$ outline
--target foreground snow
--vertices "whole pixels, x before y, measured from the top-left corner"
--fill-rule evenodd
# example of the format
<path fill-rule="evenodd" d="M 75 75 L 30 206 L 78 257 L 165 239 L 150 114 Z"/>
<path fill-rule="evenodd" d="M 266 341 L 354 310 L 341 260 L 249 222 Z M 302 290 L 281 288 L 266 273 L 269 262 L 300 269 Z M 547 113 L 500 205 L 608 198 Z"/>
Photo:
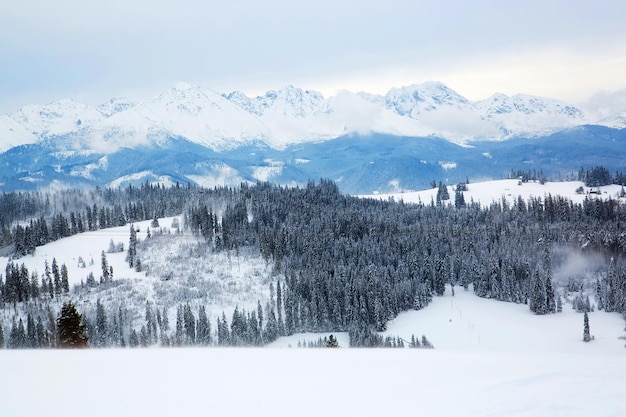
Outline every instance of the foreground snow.
<path fill-rule="evenodd" d="M 477 297 L 471 290 L 467 291 L 455 286 L 455 295 L 451 296 L 451 289 L 448 285 L 444 296 L 435 298 L 427 307 L 421 310 L 402 313 L 389 323 L 385 335 L 404 339 L 407 345 L 413 335 L 420 338 L 424 334 L 438 351 L 443 350 L 453 352 L 471 352 L 489 354 L 522 354 L 553 355 L 570 354 L 593 355 L 626 355 L 625 341 L 619 338 L 624 335 L 624 319 L 617 313 L 607 313 L 599 311 L 589 313 L 590 331 L 594 339 L 593 343 L 582 343 L 583 325 L 583 315 L 574 311 L 570 303 L 564 302 L 562 313 L 539 316 L 531 313 L 527 305 L 510 303 Z M 281 338 L 269 346 L 283 348 L 296 347 L 305 340 L 314 342 L 330 334 L 313 334 L 307 333 Z M 347 334 L 336 334 L 341 347 L 349 346 Z"/>
<path fill-rule="evenodd" d="M 3 416 L 56 416 L 79 415 L 92 417 L 217 415 L 222 416 L 391 416 L 396 415 L 453 416 L 539 416 L 598 417 L 623 415 L 623 378 L 626 368 L 623 354 L 590 355 L 570 354 L 516 354 L 406 349 L 361 350 L 331 349 L 152 349 L 148 350 L 34 351 L 5 351 L 0 356 L 0 366 L 3 370 L 0 389 L 3 394 Z"/>
<path fill-rule="evenodd" d="M 6 351 L 0 352 L 0 390 L 3 400 L 2 414 L 9 416 L 59 416 L 76 415 L 100 417 L 148 415 L 153 416 L 181 416 L 202 414 L 224 416 L 388 416 L 392 415 L 459 416 L 531 416 L 606 417 L 623 415 L 623 377 L 626 373 L 622 335 L 624 323 L 619 315 L 597 312 L 590 313 L 591 331 L 596 340 L 589 343 L 582 342 L 582 315 L 575 313 L 567 303 L 562 314 L 533 316 L 525 306 L 479 298 L 457 287 L 454 298 L 448 286 L 445 296 L 436 298 L 423 310 L 404 313 L 390 323 L 388 334 L 410 337 L 410 333 L 426 334 L 436 349 L 276 349 L 222 349 L 218 348 L 172 349 L 134 349 L 63 351 L 58 350 Z M 326 335 L 310 334 L 281 339 L 273 346 L 296 346 L 298 340 L 319 338 Z M 339 334 L 340 345 L 347 346 L 346 338 Z"/>

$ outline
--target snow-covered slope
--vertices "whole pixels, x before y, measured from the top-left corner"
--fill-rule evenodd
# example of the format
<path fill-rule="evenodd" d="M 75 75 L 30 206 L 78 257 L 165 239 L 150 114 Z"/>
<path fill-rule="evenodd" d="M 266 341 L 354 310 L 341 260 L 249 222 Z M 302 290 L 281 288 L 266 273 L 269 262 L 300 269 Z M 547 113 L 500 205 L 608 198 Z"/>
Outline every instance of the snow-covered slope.
<path fill-rule="evenodd" d="M 487 99 L 476 103 L 475 108 L 483 119 L 498 127 L 502 132 L 504 137 L 509 135 L 532 134 L 539 134 L 553 131 L 557 128 L 563 128 L 586 123 L 585 116 L 581 110 L 575 107 L 556 100 L 526 95 L 515 95 L 511 97 L 501 94 L 496 94 Z"/>
<path fill-rule="evenodd" d="M 30 131 L 24 126 L 8 115 L 0 116 L 0 152 L 3 152 L 14 147 L 26 144 L 37 142 L 37 135 Z"/>
<path fill-rule="evenodd" d="M 35 137 L 61 135 L 78 130 L 83 126 L 92 124 L 104 118 L 104 115 L 97 109 L 86 104 L 67 98 L 62 100 L 41 106 L 35 105 L 28 105 L 9 115 L 14 120 L 29 130 Z"/>
<path fill-rule="evenodd" d="M 505 201 L 512 206 L 520 196 L 525 202 L 532 198 L 544 198 L 548 195 L 565 197 L 580 205 L 586 197 L 620 199 L 621 185 L 609 185 L 597 188 L 586 187 L 582 181 L 547 182 L 543 184 L 536 181 L 522 182 L 508 178 L 507 180 L 500 180 L 471 183 L 467 185 L 467 191 L 462 192 L 466 203 L 473 201 L 487 207 L 490 203 Z M 401 200 L 407 203 L 420 203 L 429 204 L 436 199 L 438 188 L 433 188 L 424 190 L 372 195 L 366 197 L 385 199 L 393 199 L 397 202 Z M 454 205 L 455 189 L 456 184 L 447 187 L 451 199 L 446 202 Z M 578 188 L 582 188 L 582 193 L 576 192 Z M 595 194 L 599 190 L 601 194 Z"/>
<path fill-rule="evenodd" d="M 240 92 L 236 91 L 225 96 L 228 100 L 259 118 L 271 132 L 271 136 L 267 138 L 267 143 L 276 148 L 282 148 L 287 145 L 307 141 L 334 138 L 346 133 L 343 121 L 336 117 L 335 111 L 321 93 L 314 91 L 304 90 L 292 86 L 288 86 L 278 91 L 268 91 L 265 95 L 251 98 Z"/>
<path fill-rule="evenodd" d="M 145 102 L 116 113 L 94 125 L 83 130 L 80 134 L 93 150 L 110 151 L 125 147 L 145 146 L 160 142 L 170 137 L 181 137 L 212 149 L 228 149 L 254 141 L 265 141 L 269 136 L 269 132 L 259 119 L 233 104 L 214 91 L 180 82 L 176 86 Z"/>
<path fill-rule="evenodd" d="M 116 97 L 109 100 L 97 106 L 97 108 L 105 117 L 109 117 L 117 113 L 127 110 L 135 105 L 132 101 L 125 97 Z"/>
<path fill-rule="evenodd" d="M 599 125 L 609 127 L 615 129 L 626 129 L 626 111 L 622 112 L 613 114 L 609 116 L 603 118 L 596 123 Z"/>

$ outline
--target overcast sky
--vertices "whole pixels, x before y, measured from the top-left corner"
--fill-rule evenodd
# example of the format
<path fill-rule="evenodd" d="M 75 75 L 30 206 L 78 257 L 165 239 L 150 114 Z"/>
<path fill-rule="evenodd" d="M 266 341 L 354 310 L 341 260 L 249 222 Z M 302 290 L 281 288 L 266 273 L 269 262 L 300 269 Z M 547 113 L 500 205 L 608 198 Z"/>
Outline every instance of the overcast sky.
<path fill-rule="evenodd" d="M 42 104 L 69 96 L 93 105 L 119 95 L 144 101 L 181 80 L 226 93 L 236 89 L 252 96 L 290 84 L 330 95 L 342 89 L 383 93 L 392 87 L 438 79 L 471 100 L 484 99 L 496 92 L 508 94 L 524 93 L 558 98 L 576 103 L 600 91 L 615 91 L 626 87 L 626 1 L 530 0 L 521 1 L 417 0 L 344 1 L 334 0 L 232 0 L 224 1 L 202 0 L 23 0 L 2 2 L 0 9 L 0 115 L 30 103 Z"/>

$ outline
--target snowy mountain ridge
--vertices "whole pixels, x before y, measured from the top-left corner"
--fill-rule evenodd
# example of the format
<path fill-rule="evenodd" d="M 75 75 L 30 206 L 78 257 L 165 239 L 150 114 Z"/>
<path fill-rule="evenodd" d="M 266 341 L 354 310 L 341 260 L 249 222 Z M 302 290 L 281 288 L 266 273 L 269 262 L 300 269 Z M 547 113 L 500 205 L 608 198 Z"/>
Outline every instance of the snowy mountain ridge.
<path fill-rule="evenodd" d="M 237 91 L 221 95 L 210 89 L 181 82 L 149 100 L 136 104 L 126 99 L 115 98 L 95 107 L 68 98 L 45 105 L 29 105 L 0 118 L 1 152 L 18 145 L 35 143 L 45 138 L 68 137 L 67 144 L 85 148 L 109 150 L 157 143 L 165 137 L 180 137 L 217 151 L 261 141 L 277 150 L 296 143 L 333 139 L 347 134 L 368 132 L 406 136 L 434 136 L 444 138 L 454 143 L 464 143 L 474 140 L 503 140 L 522 135 L 531 136 L 593 122 L 581 109 L 556 100 L 533 96 L 496 94 L 483 101 L 470 101 L 441 82 L 429 82 L 391 89 L 386 95 L 342 91 L 326 99 L 321 93 L 291 86 L 256 97 L 249 97 Z M 605 121 L 615 128 L 615 118 Z"/>

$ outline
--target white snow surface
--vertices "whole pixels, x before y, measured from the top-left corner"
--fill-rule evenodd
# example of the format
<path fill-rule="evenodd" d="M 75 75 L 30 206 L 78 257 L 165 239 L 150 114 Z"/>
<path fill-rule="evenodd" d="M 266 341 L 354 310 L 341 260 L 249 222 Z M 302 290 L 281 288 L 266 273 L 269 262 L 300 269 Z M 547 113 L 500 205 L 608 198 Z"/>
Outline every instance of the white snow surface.
<path fill-rule="evenodd" d="M 345 349 L 345 335 L 339 335 L 340 348 L 243 349 L 215 348 L 129 349 L 73 351 L 4 351 L 0 357 L 0 366 L 3 370 L 0 386 L 3 397 L 3 413 L 14 417 L 38 415 L 52 416 L 81 415 L 97 417 L 148 415 L 152 416 L 195 415 L 205 412 L 221 416 L 318 416 L 322 414 L 345 416 L 425 415 L 434 417 L 461 416 L 467 417 L 498 416 L 541 417 L 545 416 L 606 417 L 623 415 L 623 376 L 626 371 L 624 340 L 618 339 L 624 324 L 619 315 L 600 312 L 590 313 L 590 327 L 595 339 L 587 344 L 582 341 L 582 315 L 574 312 L 567 303 L 563 313 L 539 317 L 530 313 L 527 306 L 481 299 L 457 287 L 454 298 L 448 286 L 445 294 L 423 310 L 404 313 L 390 323 L 387 334 L 410 337 L 409 333 L 424 332 L 435 346 L 435 350 L 417 349 Z M 324 335 L 295 335 L 290 339 L 315 338 Z M 26 400 L 33 392 L 37 393 L 35 402 Z M 286 338 L 274 343 L 273 348 L 290 340 Z"/>
<path fill-rule="evenodd" d="M 473 201 L 482 205 L 488 205 L 495 201 L 500 202 L 504 200 L 511 205 L 520 197 L 526 201 L 531 197 L 544 199 L 548 195 L 566 197 L 576 203 L 582 203 L 585 198 L 606 198 L 618 199 L 622 187 L 618 185 L 610 185 L 599 187 L 586 187 L 583 182 L 577 181 L 547 182 L 543 184 L 537 181 L 521 182 L 516 179 L 507 179 L 472 183 L 467 184 L 468 191 L 463 192 L 466 205 Z M 429 204 L 436 199 L 438 188 L 433 188 L 419 191 L 409 191 L 381 194 L 373 194 L 365 197 L 387 200 L 392 199 L 409 203 L 420 203 Z M 450 197 L 446 204 L 454 204 L 456 184 L 447 186 Z M 584 188 L 582 194 L 575 191 L 580 187 Z M 601 194 L 596 194 L 597 190 Z"/>

